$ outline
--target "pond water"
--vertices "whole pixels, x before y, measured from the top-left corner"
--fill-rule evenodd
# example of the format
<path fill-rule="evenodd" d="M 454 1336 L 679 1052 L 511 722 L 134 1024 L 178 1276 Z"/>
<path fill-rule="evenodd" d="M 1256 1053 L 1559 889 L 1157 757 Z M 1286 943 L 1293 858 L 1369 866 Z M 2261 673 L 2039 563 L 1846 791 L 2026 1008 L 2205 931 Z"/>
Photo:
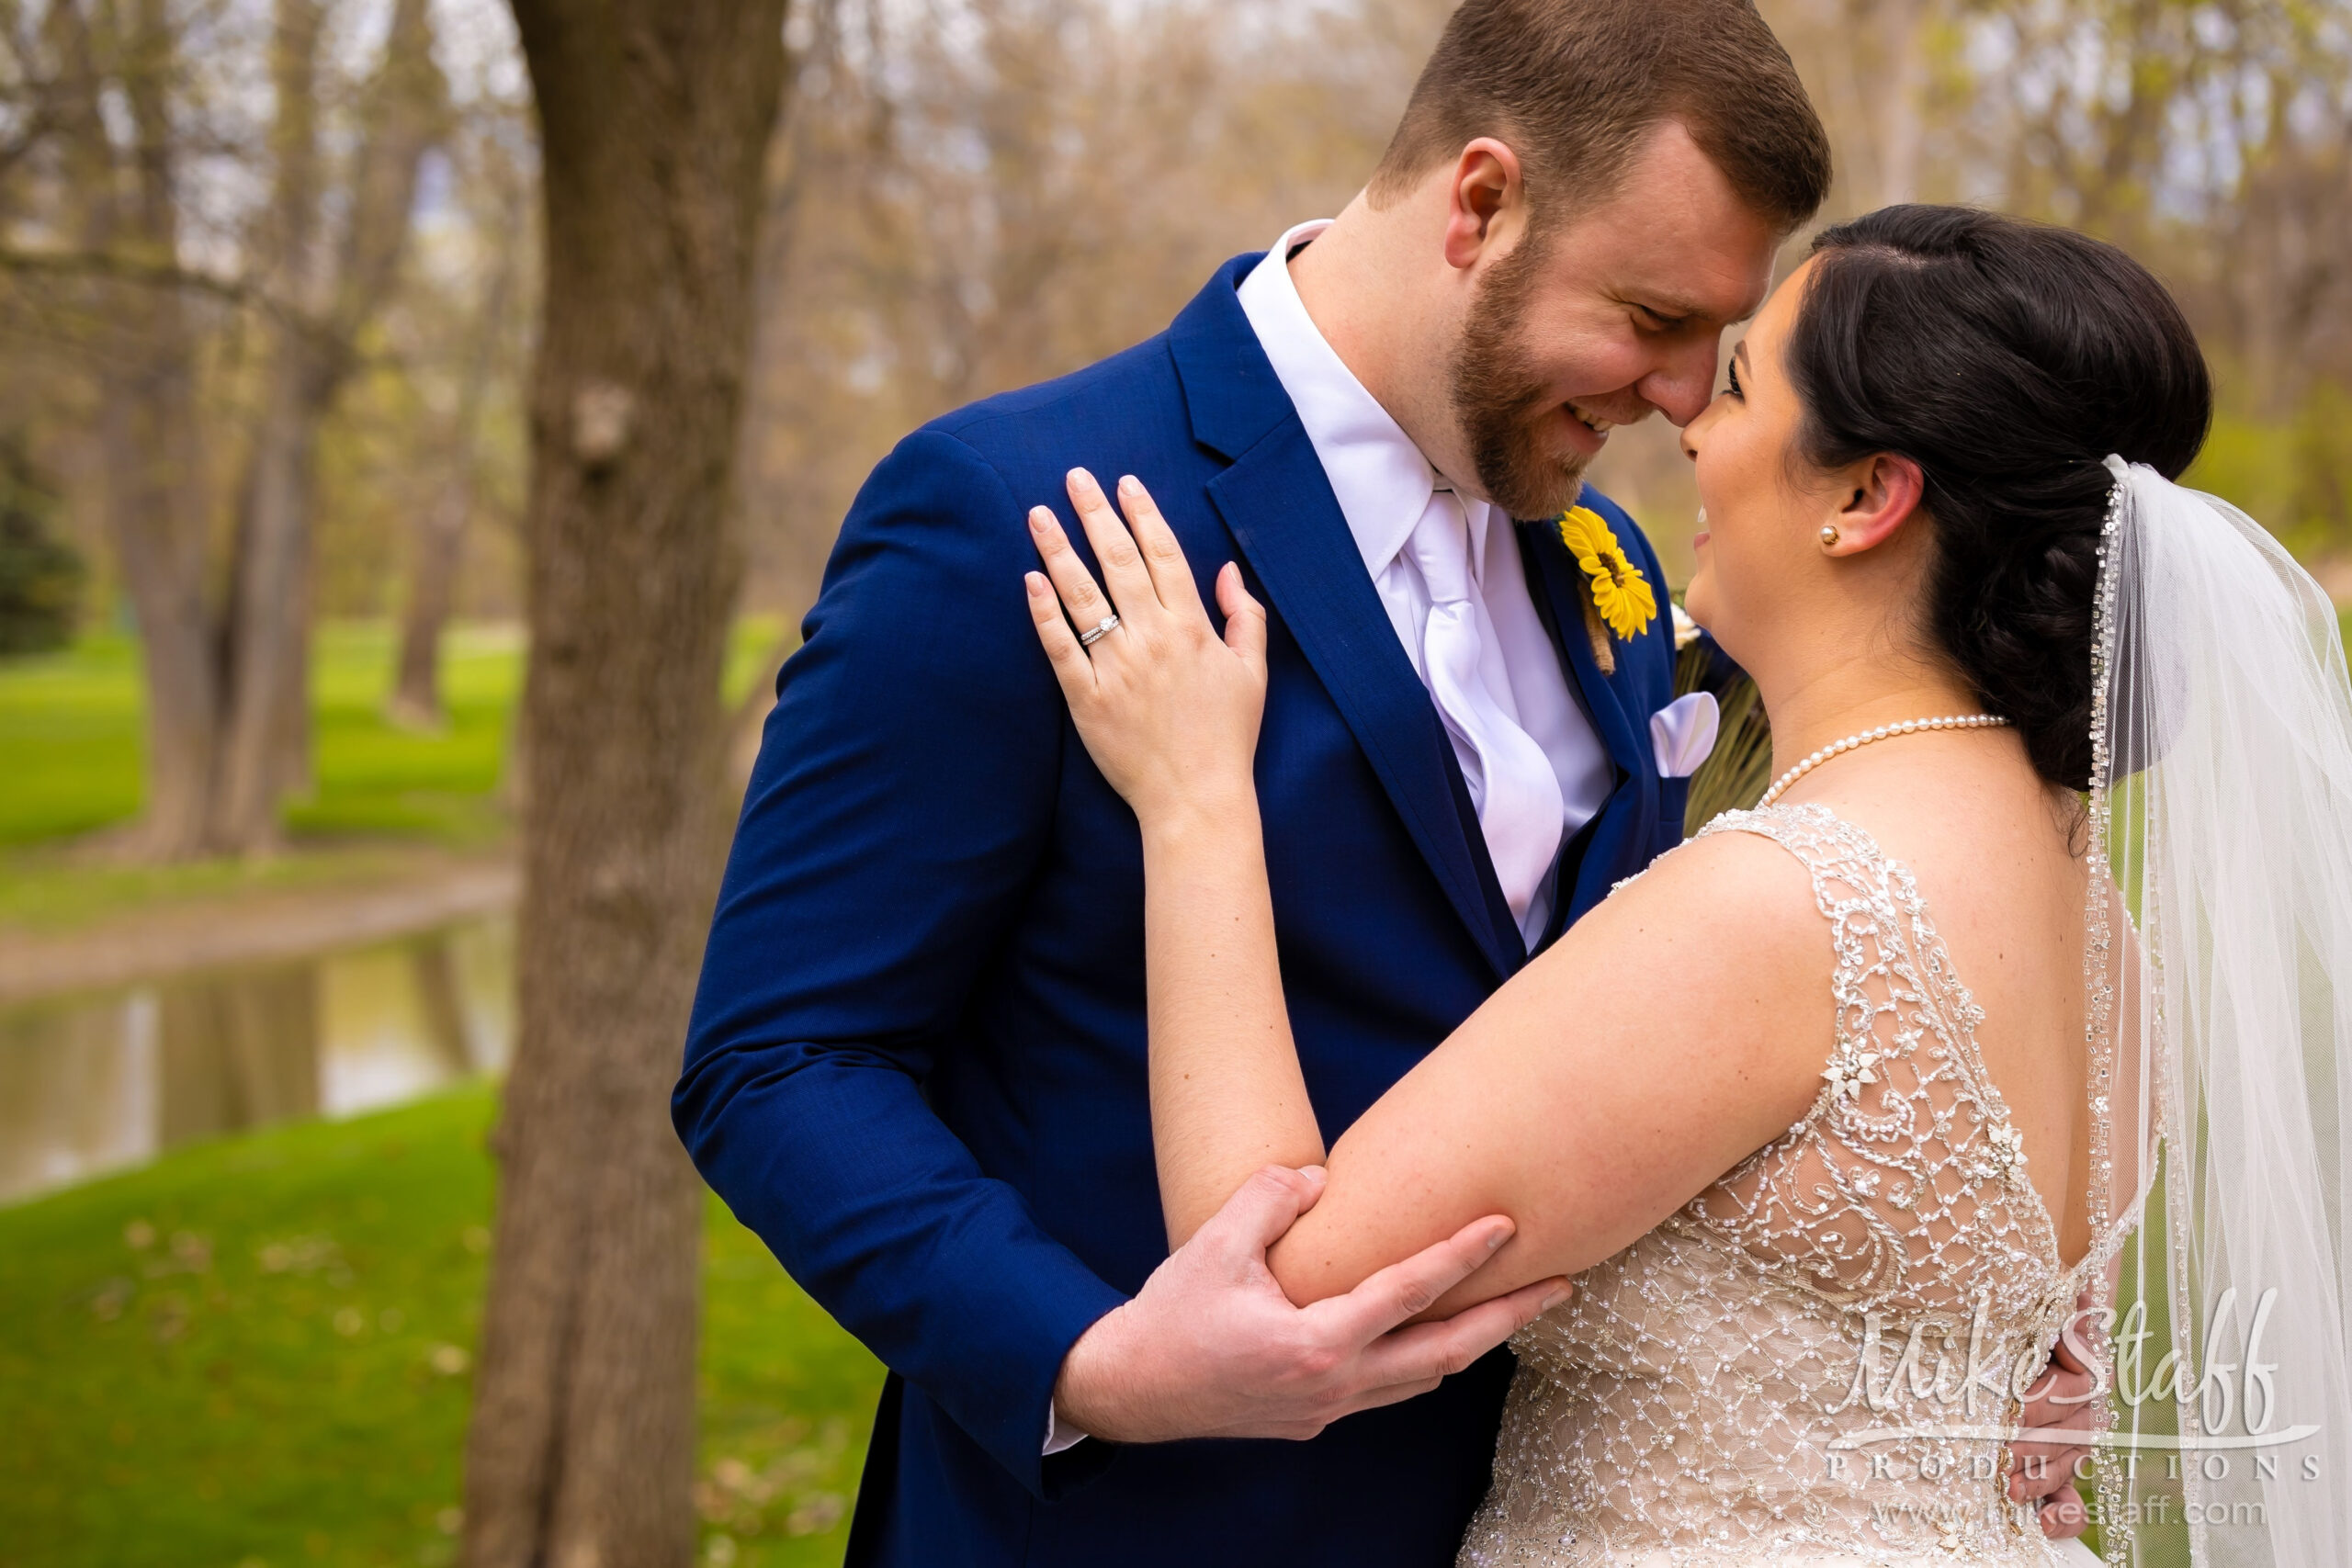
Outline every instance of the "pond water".
<path fill-rule="evenodd" d="M 346 1116 L 401 1102 L 462 1078 L 504 1067 L 513 1033 L 512 918 L 498 914 L 382 942 L 262 965 L 187 974 L 109 991 L 0 1006 L 0 1203 L 143 1163 L 180 1143 L 305 1115 Z"/>

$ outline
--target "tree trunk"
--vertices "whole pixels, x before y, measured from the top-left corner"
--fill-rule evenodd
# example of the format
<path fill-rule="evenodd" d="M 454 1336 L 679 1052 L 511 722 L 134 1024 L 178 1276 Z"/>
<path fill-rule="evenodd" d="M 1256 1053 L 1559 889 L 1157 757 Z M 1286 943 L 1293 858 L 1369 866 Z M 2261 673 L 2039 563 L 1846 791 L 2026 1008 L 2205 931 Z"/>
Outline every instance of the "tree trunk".
<path fill-rule="evenodd" d="M 107 282 L 98 301 L 101 412 L 96 433 L 105 470 L 105 517 L 140 632 L 146 695 L 146 807 L 129 845 L 143 858 L 177 861 L 207 849 L 220 705 L 215 642 L 205 590 L 206 516 L 202 444 L 196 413 L 194 339 L 180 294 L 172 288 Z M 141 0 L 125 12 L 117 74 L 136 135 L 129 158 L 121 158 L 106 131 L 99 103 L 105 85 L 84 14 L 75 5 L 55 6 L 47 18 L 65 70 L 59 95 L 63 148 L 82 211 L 83 242 L 95 254 L 119 254 L 166 268 L 177 263 L 175 175 L 166 96 L 176 61 L 164 0 Z"/>
<path fill-rule="evenodd" d="M 437 731 L 445 723 L 438 682 L 440 637 L 452 608 L 464 531 L 472 499 L 469 450 L 463 457 L 464 466 L 441 486 L 432 504 L 420 512 L 412 529 L 410 581 L 402 618 L 393 691 L 387 706 L 388 718 L 401 728 Z"/>
<path fill-rule="evenodd" d="M 420 511 L 412 534 L 412 563 L 392 695 L 387 708 L 393 722 L 411 728 L 438 729 L 444 722 L 438 682 L 440 637 L 453 608 L 465 526 L 472 507 L 478 455 L 475 433 L 512 290 L 514 246 L 500 248 L 475 326 L 473 348 L 466 363 L 448 434 L 448 472 L 431 506 Z"/>
<path fill-rule="evenodd" d="M 227 625 L 227 698 L 214 836 L 223 847 L 243 854 L 266 852 L 278 841 L 278 806 L 296 781 L 291 750 L 300 743 L 296 714 L 306 705 L 310 536 L 317 415 L 313 409 L 321 373 L 309 333 L 297 323 L 280 322 L 275 328 L 276 345 L 267 402 L 250 461 L 237 536 L 236 564 Z"/>
<path fill-rule="evenodd" d="M 192 396 L 193 376 L 175 296 L 156 293 L 138 314 L 154 332 L 142 334 L 136 321 L 124 324 L 118 351 L 129 363 L 109 366 L 104 376 L 99 438 L 107 467 L 106 513 L 140 636 L 145 701 L 145 799 L 142 818 L 127 842 L 139 858 L 175 862 L 202 853 L 209 847 L 219 706 L 215 640 L 204 596 L 204 517 Z"/>
<path fill-rule="evenodd" d="M 323 11 L 318 0 L 278 0 L 274 75 L 277 106 L 276 203 L 281 291 L 294 308 L 275 320 L 269 388 L 244 486 L 228 631 L 228 699 L 214 835 L 227 847 L 245 852 L 267 850 L 277 840 L 279 805 L 310 784 L 309 666 L 312 526 L 319 431 L 352 364 L 356 338 L 392 285 L 406 236 L 419 164 L 439 132 L 446 107 L 446 85 L 434 63 L 427 0 L 397 0 L 380 68 L 368 87 L 349 189 L 349 220 L 331 271 L 324 271 L 315 80 Z"/>
<path fill-rule="evenodd" d="M 503 1174 L 468 1469 L 463 1559 L 472 1568 L 685 1568 L 693 1554 L 694 1367 L 701 1192 L 665 1114 L 727 825 L 722 792 L 721 660 L 737 565 L 726 536 L 727 495 L 752 330 L 752 265 L 763 151 L 783 88 L 782 0 L 514 0 L 542 131 L 545 316 L 531 394 L 532 464 L 527 515 L 530 655 L 522 727 L 532 778 L 523 832 L 525 890 L 518 922 L 518 1038 L 496 1145 Z"/>

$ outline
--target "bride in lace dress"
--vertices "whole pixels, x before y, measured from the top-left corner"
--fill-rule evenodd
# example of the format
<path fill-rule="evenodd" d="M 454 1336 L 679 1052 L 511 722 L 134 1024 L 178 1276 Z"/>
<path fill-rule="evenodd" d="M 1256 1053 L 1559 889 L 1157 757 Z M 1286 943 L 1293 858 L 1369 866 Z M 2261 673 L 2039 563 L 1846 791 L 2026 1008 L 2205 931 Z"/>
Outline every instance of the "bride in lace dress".
<path fill-rule="evenodd" d="M 1460 1551 L 1464 1566 L 2054 1564 L 2089 1554 L 2052 1541 L 2004 1489 L 2020 1403 L 2085 1291 L 2104 1300 L 2154 1175 L 2155 1019 L 2141 950 L 2158 895 L 2109 874 L 2111 747 L 2201 763 L 2180 701 L 2108 734 L 2118 625 L 2142 602 L 2101 572 L 2132 495 L 2163 496 L 2203 441 L 2211 394 L 2194 338 L 2163 287 L 2121 254 L 2079 236 L 1958 209 L 1899 208 L 1830 231 L 1754 321 L 1714 404 L 1684 433 L 1705 510 L 1688 609 L 1758 681 L 1784 774 L 1758 810 L 1725 813 L 1577 923 L 1325 1150 L 1288 1033 L 1250 772 L 1271 627 L 1232 565 L 1216 576 L 1223 640 L 1145 490 L 1121 483 L 1125 525 L 1089 481 L 1072 491 L 1122 626 L 1081 649 L 1060 609 L 1092 582 L 1048 513 L 1034 519 L 1048 574 L 1030 579 L 1031 607 L 1089 751 L 1138 815 L 1147 870 L 1154 1138 L 1171 1243 L 1179 1243 L 1265 1164 L 1327 1168 L 1318 1198 L 1268 1260 L 1294 1301 L 1323 1300 L 1484 1214 L 1510 1217 L 1510 1240 L 1430 1315 L 1560 1276 L 1559 1301 L 1511 1341 L 1519 1364 L 1486 1499 Z M 2322 1562 L 2345 1537 L 2341 1453 L 2328 1450 L 2316 1489 L 2267 1494 L 2276 1511 L 2253 1537 L 2194 1536 L 2198 1562 Z M 2229 1196 L 2220 1119 L 2211 1136 L 2166 1159 Z M 2102 1484 L 2106 1553 L 2129 1556 L 2125 1493 Z M 2342 1381 L 2324 1322 L 2293 1344 L 2323 1347 L 2305 1382 Z M 2343 849 L 2324 811 L 2296 824 L 2323 861 Z M 2120 854 L 2156 853 L 2163 822 L 2147 816 Z M 2340 709 L 2341 651 L 2312 689 Z M 2262 558 L 2284 594 L 2301 575 Z M 2323 964 L 2341 955 L 2307 922 Z"/>
<path fill-rule="evenodd" d="M 1816 1100 L 1801 1121 L 1627 1248 L 1577 1276 L 1576 1296 L 1513 1339 L 1521 1363 L 1498 1449 L 1495 1486 L 1464 1546 L 1464 1564 L 1665 1562 L 1746 1554 L 1775 1562 L 1898 1561 L 2042 1563 L 2053 1554 L 2028 1509 L 2007 1506 L 2000 1484 L 2022 1394 L 2115 1238 L 2111 1230 L 2071 1266 L 2061 1260 L 2058 1226 L 2028 1175 L 2022 1140 L 1976 1045 L 1983 1013 L 1957 976 L 1912 874 L 1823 804 L 1724 814 L 1702 833 L 1748 832 L 1778 843 L 1804 865 L 1832 936 L 1835 1027 Z"/>

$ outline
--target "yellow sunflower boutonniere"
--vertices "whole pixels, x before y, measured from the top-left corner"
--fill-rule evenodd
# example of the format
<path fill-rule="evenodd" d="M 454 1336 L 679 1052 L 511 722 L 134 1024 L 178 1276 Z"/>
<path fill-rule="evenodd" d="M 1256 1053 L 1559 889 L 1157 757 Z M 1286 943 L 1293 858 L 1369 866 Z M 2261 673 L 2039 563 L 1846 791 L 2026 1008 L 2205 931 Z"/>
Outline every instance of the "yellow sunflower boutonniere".
<path fill-rule="evenodd" d="M 1657 597 L 1644 572 L 1631 562 L 1607 522 L 1592 509 L 1577 505 L 1564 513 L 1559 524 L 1561 538 L 1587 576 L 1590 597 L 1588 622 L 1597 658 L 1605 671 L 1614 673 L 1614 654 L 1600 628 L 1603 624 L 1622 641 L 1645 634 L 1657 616 Z"/>

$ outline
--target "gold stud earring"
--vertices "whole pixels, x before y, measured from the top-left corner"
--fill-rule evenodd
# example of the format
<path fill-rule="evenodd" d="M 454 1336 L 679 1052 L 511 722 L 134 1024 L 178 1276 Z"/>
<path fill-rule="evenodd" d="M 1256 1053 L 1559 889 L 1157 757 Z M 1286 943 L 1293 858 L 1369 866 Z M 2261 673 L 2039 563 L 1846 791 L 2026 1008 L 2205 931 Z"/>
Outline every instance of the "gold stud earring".
<path fill-rule="evenodd" d="M 1819 530 L 1819 537 L 1825 549 L 1833 548 L 1839 543 L 1841 536 L 1840 532 L 1835 525 L 1826 525 Z"/>

